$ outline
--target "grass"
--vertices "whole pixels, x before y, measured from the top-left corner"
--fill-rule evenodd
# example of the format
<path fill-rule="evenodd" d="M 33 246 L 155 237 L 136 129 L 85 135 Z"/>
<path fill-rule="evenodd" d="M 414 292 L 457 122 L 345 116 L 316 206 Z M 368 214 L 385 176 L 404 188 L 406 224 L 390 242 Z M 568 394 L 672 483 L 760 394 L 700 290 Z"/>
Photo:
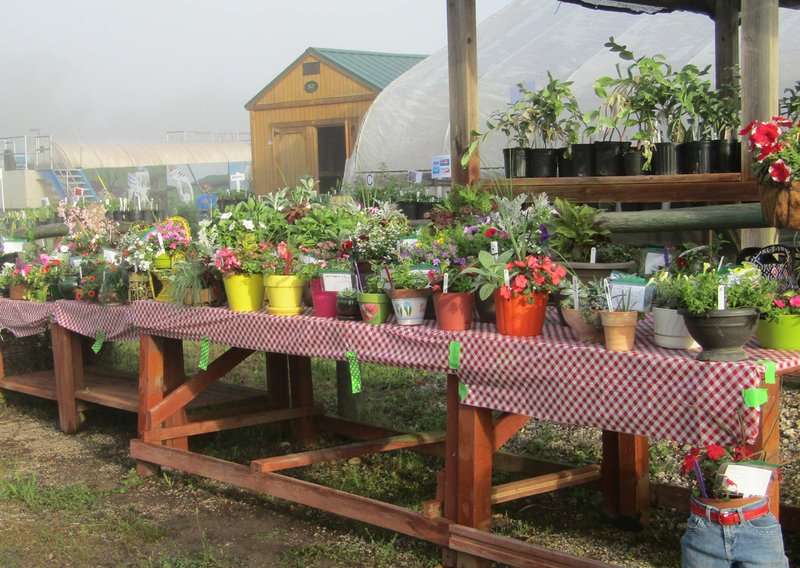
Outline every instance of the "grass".
<path fill-rule="evenodd" d="M 76 511 L 89 509 L 95 505 L 100 497 L 100 493 L 92 490 L 81 484 L 61 486 L 48 486 L 40 484 L 34 473 L 17 472 L 10 478 L 0 479 L 0 498 L 13 500 L 23 503 L 32 510 Z"/>

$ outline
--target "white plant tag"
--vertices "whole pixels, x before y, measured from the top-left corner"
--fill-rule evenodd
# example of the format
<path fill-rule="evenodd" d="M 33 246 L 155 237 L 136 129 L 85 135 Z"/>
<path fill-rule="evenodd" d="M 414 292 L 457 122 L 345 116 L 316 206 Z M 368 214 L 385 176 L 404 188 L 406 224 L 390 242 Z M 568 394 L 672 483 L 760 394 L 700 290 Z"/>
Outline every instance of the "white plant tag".
<path fill-rule="evenodd" d="M 574 304 L 574 309 L 580 309 L 580 302 L 578 290 L 579 290 L 579 280 L 577 276 L 573 274 L 572 279 L 572 285 Z"/>
<path fill-rule="evenodd" d="M 596 263 L 597 251 L 596 247 L 592 247 L 590 251 L 590 263 Z"/>
<path fill-rule="evenodd" d="M 510 274 L 508 269 L 505 269 L 504 272 L 504 280 L 505 286 L 510 287 Z"/>
<path fill-rule="evenodd" d="M 446 293 L 448 292 L 449 278 L 449 274 L 445 272 L 443 279 L 443 292 Z"/>
<path fill-rule="evenodd" d="M 499 247 L 497 241 L 491 241 L 490 244 L 490 253 L 496 257 L 499 253 Z"/>
<path fill-rule="evenodd" d="M 611 285 L 608 278 L 605 278 L 603 282 L 604 282 L 604 287 L 607 305 L 609 311 L 615 311 L 614 306 L 612 300 L 611 289 Z"/>
<path fill-rule="evenodd" d="M 733 492 L 742 494 L 743 497 L 757 496 L 762 498 L 766 493 L 773 473 L 771 469 L 762 467 L 737 463 L 738 464 L 729 463 L 721 466 L 717 474 L 727 481 L 723 484 Z"/>
<path fill-rule="evenodd" d="M 721 284 L 718 288 L 717 307 L 718 310 L 726 310 L 726 286 Z"/>

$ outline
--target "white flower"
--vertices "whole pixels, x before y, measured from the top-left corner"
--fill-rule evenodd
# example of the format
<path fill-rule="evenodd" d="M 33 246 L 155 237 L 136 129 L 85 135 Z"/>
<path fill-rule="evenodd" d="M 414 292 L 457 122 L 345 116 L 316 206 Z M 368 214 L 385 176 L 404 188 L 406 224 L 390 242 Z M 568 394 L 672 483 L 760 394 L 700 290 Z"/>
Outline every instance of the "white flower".
<path fill-rule="evenodd" d="M 60 252 L 63 253 L 68 253 L 69 251 L 69 247 L 66 245 L 61 245 L 59 249 Z"/>
<path fill-rule="evenodd" d="M 249 231 L 254 229 L 255 227 L 254 223 L 250 220 L 247 220 L 247 219 L 242 221 L 242 225 Z"/>
<path fill-rule="evenodd" d="M 231 218 L 232 216 L 232 212 L 225 212 L 220 215 L 220 219 L 226 220 Z"/>

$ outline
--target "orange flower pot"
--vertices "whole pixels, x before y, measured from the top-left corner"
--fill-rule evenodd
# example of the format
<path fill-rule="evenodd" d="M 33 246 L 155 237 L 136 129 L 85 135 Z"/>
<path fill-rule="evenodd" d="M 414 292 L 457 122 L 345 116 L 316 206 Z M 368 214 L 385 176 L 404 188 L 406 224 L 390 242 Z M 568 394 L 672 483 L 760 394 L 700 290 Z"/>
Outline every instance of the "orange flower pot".
<path fill-rule="evenodd" d="M 507 335 L 524 337 L 537 336 L 541 334 L 545 318 L 548 293 L 541 293 L 530 295 L 520 295 L 506 300 L 497 289 L 494 294 L 496 310 L 497 331 L 502 334 Z"/>
<path fill-rule="evenodd" d="M 474 294 L 470 292 L 450 292 L 446 293 L 437 293 L 433 294 L 433 300 L 436 317 L 437 325 L 439 329 L 451 331 L 462 331 L 470 329 L 471 325 L 474 306 Z"/>

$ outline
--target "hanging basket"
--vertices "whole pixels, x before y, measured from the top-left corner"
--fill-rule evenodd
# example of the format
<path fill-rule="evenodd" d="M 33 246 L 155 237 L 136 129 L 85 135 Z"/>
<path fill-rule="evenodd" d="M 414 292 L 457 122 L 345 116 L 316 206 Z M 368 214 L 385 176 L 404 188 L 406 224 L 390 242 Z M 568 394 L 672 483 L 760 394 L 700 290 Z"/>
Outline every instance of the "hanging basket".
<path fill-rule="evenodd" d="M 759 191 L 763 218 L 776 228 L 800 230 L 800 182 L 794 182 L 790 185 L 774 183 L 767 181 L 759 183 Z"/>

